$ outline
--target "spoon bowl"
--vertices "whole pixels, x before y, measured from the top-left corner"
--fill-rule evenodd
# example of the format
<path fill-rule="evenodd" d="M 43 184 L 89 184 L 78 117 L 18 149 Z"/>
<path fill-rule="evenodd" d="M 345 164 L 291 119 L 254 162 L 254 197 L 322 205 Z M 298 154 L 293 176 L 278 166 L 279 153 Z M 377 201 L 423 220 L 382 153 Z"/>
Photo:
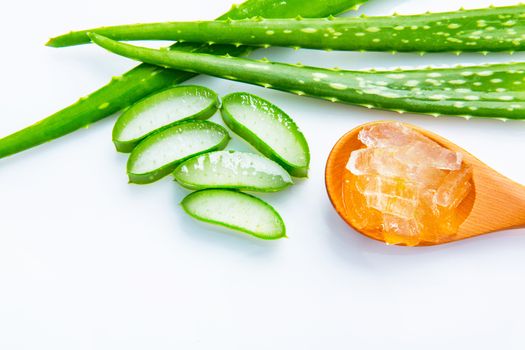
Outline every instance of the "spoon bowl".
<path fill-rule="evenodd" d="M 472 166 L 473 172 L 472 182 L 473 186 L 471 191 L 457 209 L 459 229 L 456 235 L 439 243 L 429 242 L 420 242 L 420 246 L 440 244 L 507 229 L 525 227 L 525 187 L 511 180 L 500 174 L 457 145 L 442 137 L 413 125 L 401 123 L 407 127 L 411 128 L 450 150 L 462 153 L 464 163 Z M 326 188 L 331 202 L 335 209 L 345 222 L 359 232 L 371 238 L 375 238 L 368 235 L 353 226 L 345 208 L 345 203 L 343 199 L 343 178 L 346 171 L 346 165 L 352 151 L 365 147 L 357 137 L 362 128 L 387 122 L 388 121 L 379 121 L 361 125 L 348 132 L 336 143 L 329 156 L 326 164 L 325 177 Z"/>

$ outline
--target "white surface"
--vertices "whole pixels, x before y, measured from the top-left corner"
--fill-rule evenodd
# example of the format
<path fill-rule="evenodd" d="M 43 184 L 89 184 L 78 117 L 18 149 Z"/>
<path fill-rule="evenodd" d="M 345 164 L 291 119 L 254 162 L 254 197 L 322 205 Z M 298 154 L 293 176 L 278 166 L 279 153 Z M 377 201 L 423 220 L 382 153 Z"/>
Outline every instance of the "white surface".
<path fill-rule="evenodd" d="M 347 130 L 367 121 L 391 118 L 411 122 L 448 137 L 512 179 L 525 184 L 524 146 L 525 123 L 398 115 L 325 102 L 201 76 L 190 83 L 206 85 L 221 94 L 241 90 L 253 92 L 276 103 L 295 118 L 307 136 L 312 150 L 311 177 L 280 194 L 263 196 L 278 209 L 286 221 L 290 239 L 267 243 L 239 235 L 222 233 L 198 224 L 183 214 L 178 204 L 185 193 L 168 178 L 151 186 L 128 186 L 125 171 L 126 157 L 116 153 L 110 139 L 114 118 L 23 154 L 0 161 L 0 349 L 371 349 L 524 349 L 525 343 L 523 328 L 525 309 L 525 230 L 504 232 L 441 246 L 426 248 L 389 247 L 368 239 L 350 230 L 330 207 L 323 185 L 324 162 L 334 142 Z M 0 135 L 4 135 L 32 123 L 79 98 L 135 64 L 90 46 L 58 50 L 42 46 L 48 37 L 72 29 L 109 24 L 145 21 L 211 19 L 229 8 L 230 0 L 150 1 L 46 1 L 7 1 L 0 12 L 2 39 L 2 66 Z M 384 66 L 490 62 L 525 59 L 525 55 L 431 55 L 427 56 L 322 52 L 271 49 L 254 54 L 278 60 L 350 68 Z M 512 3 L 517 1 L 488 1 L 372 0 L 360 12 L 386 14 L 395 10 L 406 13 Z M 236 137 L 231 146 L 247 149 Z"/>

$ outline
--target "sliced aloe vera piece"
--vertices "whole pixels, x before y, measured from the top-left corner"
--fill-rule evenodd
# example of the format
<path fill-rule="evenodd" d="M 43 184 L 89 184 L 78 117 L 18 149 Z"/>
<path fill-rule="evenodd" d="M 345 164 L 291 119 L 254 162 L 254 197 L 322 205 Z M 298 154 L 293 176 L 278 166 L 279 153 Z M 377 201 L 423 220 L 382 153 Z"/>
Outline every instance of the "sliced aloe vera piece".
<path fill-rule="evenodd" d="M 159 179 L 172 172 L 179 164 L 187 159 L 202 153 L 224 149 L 230 139 L 227 130 L 220 125 L 207 121 L 194 120 L 180 123 L 168 129 L 159 132 L 152 135 L 137 145 L 133 150 L 129 158 L 127 165 L 127 170 L 130 182 L 140 184 L 150 183 Z"/>
<path fill-rule="evenodd" d="M 220 189 L 210 189 L 194 192 L 184 198 L 181 204 L 186 213 L 198 220 L 217 225 L 252 235 L 256 237 L 268 240 L 277 239 L 286 237 L 286 230 L 283 220 L 273 207 L 260 199 L 244 193 L 230 190 Z"/>
<path fill-rule="evenodd" d="M 283 111 L 269 102 L 259 97 L 246 93 L 233 93 L 224 97 L 221 109 L 223 119 L 230 129 L 250 143 L 263 154 L 283 166 L 292 176 L 301 177 L 307 176 L 310 159 L 309 149 L 306 139 L 292 119 Z"/>
<path fill-rule="evenodd" d="M 257 154 L 231 151 L 218 151 L 200 155 L 187 160 L 178 166 L 173 174 L 178 183 L 187 188 L 195 190 L 211 188 L 225 188 L 266 192 L 273 192 L 281 190 L 294 183 L 286 170 L 277 163 L 267 158 Z"/>
<path fill-rule="evenodd" d="M 118 152 L 129 152 L 143 139 L 154 132 L 168 127 L 178 122 L 189 119 L 206 119 L 212 116 L 217 110 L 219 106 L 219 100 L 217 94 L 211 90 L 207 88 L 199 86 L 178 86 L 147 97 L 134 104 L 119 117 L 113 129 L 113 141 Z"/>

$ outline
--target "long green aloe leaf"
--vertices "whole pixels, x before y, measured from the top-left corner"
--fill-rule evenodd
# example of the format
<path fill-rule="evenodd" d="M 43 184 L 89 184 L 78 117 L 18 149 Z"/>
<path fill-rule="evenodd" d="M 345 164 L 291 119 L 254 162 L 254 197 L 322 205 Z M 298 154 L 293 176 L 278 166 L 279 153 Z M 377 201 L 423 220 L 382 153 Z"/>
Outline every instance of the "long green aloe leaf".
<path fill-rule="evenodd" d="M 325 69 L 214 55 L 165 51 L 139 47 L 115 41 L 96 34 L 90 34 L 93 41 L 108 50 L 120 55 L 152 64 L 211 75 L 232 80 L 236 80 L 303 95 L 317 97 L 337 102 L 343 102 L 375 108 L 422 113 L 437 115 L 441 114 L 506 119 L 525 119 L 525 62 L 449 68 L 431 68 L 415 70 L 377 71 L 347 71 L 335 69 Z"/>
<path fill-rule="evenodd" d="M 116 26 L 73 32 L 51 39 L 47 45 L 57 47 L 83 44 L 90 42 L 87 32 L 94 32 L 116 40 L 178 40 L 191 42 L 267 46 L 286 46 L 319 49 L 418 52 L 467 51 L 519 51 L 525 49 L 525 4 L 515 6 L 469 10 L 441 13 L 427 13 L 418 15 L 347 18 L 287 19 L 264 19 L 260 17 L 249 19 L 212 21 L 156 23 Z"/>
<path fill-rule="evenodd" d="M 114 79 L 108 84 L 84 98 L 33 125 L 0 139 L 0 158 L 23 151 L 67 134 L 106 117 L 157 91 L 183 82 L 195 76 L 195 74 L 161 68 L 146 64 L 142 64 L 125 74 Z M 235 6 L 221 18 L 239 19 L 259 15 L 272 18 L 303 16 L 304 17 L 315 17 L 335 15 L 363 3 L 367 0 L 311 0 L 307 1 L 299 0 L 249 0 L 241 5 Z M 170 48 L 174 51 L 187 52 L 204 52 L 218 54 L 241 55 L 250 51 L 250 47 L 218 46 L 183 44 L 178 43 Z"/>

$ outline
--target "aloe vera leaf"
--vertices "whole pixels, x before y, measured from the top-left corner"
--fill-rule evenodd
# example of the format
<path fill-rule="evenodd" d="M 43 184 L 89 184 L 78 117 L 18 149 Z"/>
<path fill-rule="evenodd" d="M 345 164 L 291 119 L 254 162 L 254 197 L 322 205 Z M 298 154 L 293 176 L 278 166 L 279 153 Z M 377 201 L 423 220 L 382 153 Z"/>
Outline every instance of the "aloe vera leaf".
<path fill-rule="evenodd" d="M 236 191 L 220 189 L 208 189 L 191 193 L 182 200 L 181 204 L 184 211 L 195 219 L 208 223 L 221 226 L 251 235 L 255 237 L 267 240 L 273 240 L 286 237 L 286 231 L 284 223 L 281 217 L 273 207 L 260 199 L 244 193 Z"/>
<path fill-rule="evenodd" d="M 309 149 L 306 139 L 294 121 L 281 109 L 269 102 L 257 96 L 241 92 L 230 94 L 224 97 L 221 108 L 221 113 L 223 120 L 229 128 L 248 142 L 264 155 L 280 164 L 284 168 L 293 176 L 300 177 L 306 177 L 308 172 L 310 157 Z"/>
<path fill-rule="evenodd" d="M 142 64 L 120 76 L 115 78 L 108 84 L 73 104 L 34 124 L 12 134 L 0 139 L 0 158 L 15 154 L 68 134 L 113 114 L 129 106 L 139 100 L 153 93 L 185 81 L 195 76 L 195 74 L 156 67 L 146 64 Z M 354 8 L 367 0 L 311 0 L 306 2 L 302 0 L 249 0 L 233 8 L 219 19 L 233 18 L 237 19 L 260 15 L 267 17 L 294 17 L 300 15 L 304 17 L 322 17 L 330 15 L 335 15 L 349 9 Z M 176 51 L 194 51 L 218 54 L 228 54 L 234 56 L 248 53 L 252 48 L 243 46 L 239 47 L 215 45 L 195 45 L 187 43 L 177 43 L 169 49 Z"/>
<path fill-rule="evenodd" d="M 287 171 L 275 162 L 265 157 L 256 154 L 250 153 L 230 151 L 217 151 L 203 154 L 199 156 L 191 158 L 180 164 L 173 173 L 175 180 L 181 185 L 189 189 L 196 190 L 212 188 L 223 188 L 249 191 L 270 192 L 279 191 L 293 184 L 293 181 Z"/>
<path fill-rule="evenodd" d="M 216 112 L 220 104 L 217 94 L 211 90 L 207 88 L 199 86 L 180 86 L 168 89 L 145 98 L 128 108 L 118 119 L 113 130 L 113 141 L 118 152 L 131 152 L 134 147 L 143 139 L 154 132 L 164 129 L 184 120 L 193 119 L 208 119 Z"/>
<path fill-rule="evenodd" d="M 192 42 L 230 44 L 260 46 L 280 46 L 301 47 L 315 49 L 417 52 L 470 51 L 520 51 L 525 49 L 525 5 L 521 4 L 516 6 L 496 7 L 440 13 L 429 13 L 414 15 L 349 18 L 285 19 L 266 19 L 260 18 L 235 20 L 155 23 L 105 27 L 88 30 L 116 40 L 179 40 Z M 88 31 L 78 31 L 51 39 L 47 45 L 56 47 L 89 43 Z"/>
<path fill-rule="evenodd" d="M 130 154 L 127 165 L 127 171 L 130 182 L 138 184 L 145 184 L 154 182 L 172 172 L 173 172 L 178 165 L 188 159 L 203 153 L 224 149 L 230 140 L 228 133 L 222 126 L 208 121 L 196 120 L 181 123 L 152 135 L 137 145 Z"/>
<path fill-rule="evenodd" d="M 204 54 L 169 52 L 139 47 L 119 42 L 94 34 L 91 39 L 104 48 L 117 54 L 148 63 L 206 74 L 226 79 L 236 80 L 302 95 L 307 95 L 337 102 L 343 102 L 371 108 L 389 109 L 399 112 L 413 112 L 437 116 L 442 115 L 453 115 L 465 117 L 481 117 L 501 119 L 525 119 L 525 62 L 520 62 L 463 67 L 381 71 L 352 71 L 311 67 Z"/>

